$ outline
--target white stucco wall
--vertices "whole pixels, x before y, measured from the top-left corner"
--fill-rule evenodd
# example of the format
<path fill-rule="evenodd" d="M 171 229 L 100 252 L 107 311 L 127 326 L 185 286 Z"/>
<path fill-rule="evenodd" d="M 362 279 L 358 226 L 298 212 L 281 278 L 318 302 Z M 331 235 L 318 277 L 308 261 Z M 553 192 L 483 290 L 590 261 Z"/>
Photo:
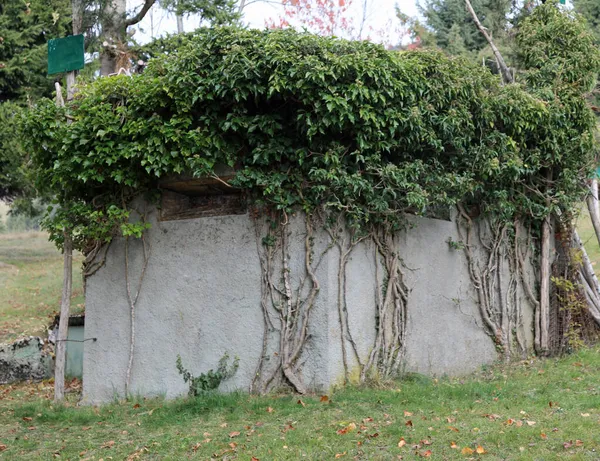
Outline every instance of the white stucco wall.
<path fill-rule="evenodd" d="M 224 389 L 248 389 L 260 355 L 263 333 L 263 319 L 260 306 L 261 274 L 254 223 L 248 215 L 242 215 L 159 222 L 153 212 L 147 238 L 151 254 L 136 309 L 136 336 L 131 389 L 133 395 L 173 397 L 187 393 L 187 388 L 175 366 L 177 354 L 181 355 L 184 366 L 196 375 L 215 367 L 225 352 L 240 358 L 238 373 L 224 385 Z M 448 239 L 459 240 L 454 222 L 414 217 L 415 227 L 401 235 L 398 251 L 405 262 L 409 295 L 408 343 L 406 349 L 406 369 L 431 375 L 467 373 L 498 358 L 494 344 L 479 326 L 476 296 L 471 287 L 464 254 L 449 247 Z M 126 293 L 124 243 L 118 240 L 111 245 L 105 266 L 87 280 L 85 337 L 98 339 L 84 343 L 84 403 L 105 402 L 124 394 L 130 341 L 129 307 Z M 331 248 L 316 272 L 321 286 L 311 318 L 311 335 L 302 358 L 304 383 L 314 389 L 323 389 L 341 382 L 343 375 L 337 305 L 338 249 Z M 347 270 L 347 296 L 350 330 L 365 361 L 375 339 L 375 266 L 374 249 L 371 244 L 362 243 L 353 251 Z M 302 217 L 297 217 L 292 221 L 291 273 L 300 273 L 304 248 Z M 142 262 L 141 242 L 133 240 L 130 245 L 130 270 L 132 291 L 136 290 Z M 326 247 L 330 239 L 325 231 L 315 229 L 315 253 Z M 531 308 L 524 302 L 524 334 L 531 344 Z"/>

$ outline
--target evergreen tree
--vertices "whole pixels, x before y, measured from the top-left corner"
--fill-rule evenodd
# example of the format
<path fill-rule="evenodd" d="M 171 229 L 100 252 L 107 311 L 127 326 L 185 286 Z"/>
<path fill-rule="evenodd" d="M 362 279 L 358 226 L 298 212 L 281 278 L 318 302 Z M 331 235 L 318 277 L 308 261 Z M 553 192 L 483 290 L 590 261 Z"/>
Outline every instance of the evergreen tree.
<path fill-rule="evenodd" d="M 596 43 L 600 43 L 600 0 L 573 0 L 573 3 L 575 11 L 583 16 L 586 20 L 596 40 Z"/>
<path fill-rule="evenodd" d="M 70 0 L 0 0 L 0 102 L 11 100 L 23 103 L 28 99 L 35 100 L 42 96 L 50 96 L 53 88 L 53 80 L 47 77 L 47 41 L 52 38 L 65 36 L 71 28 Z"/>
<path fill-rule="evenodd" d="M 485 49 L 488 45 L 485 39 L 478 30 L 466 8 L 464 0 L 425 0 L 419 7 L 427 26 L 434 35 L 437 46 L 449 53 L 458 46 L 462 50 L 462 45 L 456 41 L 460 36 L 467 52 L 478 53 Z M 496 41 L 501 42 L 506 33 L 508 21 L 507 17 L 512 5 L 512 0 L 473 0 L 472 3 L 482 23 Z"/>
<path fill-rule="evenodd" d="M 465 44 L 465 41 L 462 35 L 460 26 L 455 22 L 450 29 L 447 40 L 447 45 L 446 50 L 449 54 L 459 56 L 465 56 L 469 54 Z"/>

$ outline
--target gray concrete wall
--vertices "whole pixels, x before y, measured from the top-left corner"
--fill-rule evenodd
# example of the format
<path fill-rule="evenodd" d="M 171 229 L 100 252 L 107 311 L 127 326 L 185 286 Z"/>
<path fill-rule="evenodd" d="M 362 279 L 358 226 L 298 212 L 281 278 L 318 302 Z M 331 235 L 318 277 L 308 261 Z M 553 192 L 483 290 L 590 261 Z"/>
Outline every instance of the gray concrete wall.
<path fill-rule="evenodd" d="M 147 235 L 151 255 L 136 307 L 136 334 L 131 391 L 133 395 L 176 397 L 187 393 L 187 387 L 174 366 L 179 353 L 185 367 L 196 375 L 215 367 L 225 352 L 240 358 L 238 374 L 222 385 L 222 389 L 248 389 L 256 370 L 262 346 L 263 318 L 260 306 L 261 290 L 261 270 L 255 228 L 251 217 L 243 215 L 160 222 L 151 214 L 152 227 Z M 406 369 L 431 375 L 466 373 L 497 359 L 496 347 L 479 325 L 476 297 L 471 286 L 464 254 L 449 247 L 448 238 L 459 241 L 455 223 L 448 221 L 414 218 L 415 228 L 402 234 L 398 250 L 405 264 L 410 291 Z M 104 267 L 87 280 L 85 337 L 98 339 L 84 343 L 83 386 L 85 403 L 105 402 L 124 394 L 130 339 L 130 311 L 126 294 L 124 242 L 120 239 L 112 244 Z M 303 382 L 313 389 L 324 389 L 342 382 L 341 340 L 337 307 L 339 249 L 332 247 L 316 271 L 321 287 L 311 318 L 310 329 L 311 335 L 301 359 Z M 347 297 L 350 330 L 364 362 L 374 344 L 376 315 L 375 249 L 371 243 L 361 243 L 352 253 L 347 269 Z M 291 224 L 290 270 L 296 284 L 304 263 L 304 229 L 302 217 L 295 217 Z M 141 242 L 130 242 L 130 269 L 132 292 L 136 291 L 142 264 Z M 320 254 L 330 243 L 325 230 L 315 229 L 315 254 Z M 531 340 L 531 308 L 525 303 L 523 335 Z M 268 355 L 275 353 L 271 346 Z"/>
<path fill-rule="evenodd" d="M 41 337 L 27 337 L 10 344 L 0 344 L 0 384 L 5 384 L 18 381 L 31 380 L 38 380 L 49 378 L 52 373 L 53 362 L 51 354 Z"/>

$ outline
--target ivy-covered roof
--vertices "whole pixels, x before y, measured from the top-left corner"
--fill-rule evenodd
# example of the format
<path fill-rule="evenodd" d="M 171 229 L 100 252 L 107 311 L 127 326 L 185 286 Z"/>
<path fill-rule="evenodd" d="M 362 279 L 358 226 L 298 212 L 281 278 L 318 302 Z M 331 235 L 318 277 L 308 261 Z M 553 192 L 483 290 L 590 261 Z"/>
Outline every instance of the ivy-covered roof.
<path fill-rule="evenodd" d="M 403 211 L 421 212 L 432 206 L 449 206 L 459 202 L 476 202 L 482 211 L 507 218 L 522 215 L 537 221 L 557 207 L 568 207 L 583 193 L 582 180 L 592 166 L 594 118 L 583 97 L 599 68 L 598 50 L 578 44 L 578 56 L 566 56 L 569 50 L 555 46 L 563 67 L 570 60 L 586 60 L 579 81 L 561 81 L 559 75 L 542 85 L 518 84 L 504 85 L 484 67 L 432 51 L 391 52 L 376 44 L 313 36 L 288 30 L 265 31 L 218 28 L 197 31 L 175 50 L 153 59 L 141 75 L 104 78 L 81 88 L 75 100 L 62 110 L 51 101 L 42 102 L 23 125 L 40 190 L 52 191 L 64 209 L 47 224 L 53 230 L 79 226 L 79 233 L 93 239 L 104 235 L 110 227 L 109 210 L 123 220 L 126 200 L 140 193 L 155 190 L 159 178 L 180 173 L 210 177 L 219 163 L 235 167 L 237 174 L 232 183 L 246 192 L 249 201 L 287 212 L 323 207 L 344 213 L 355 228 L 376 223 L 399 224 Z M 549 14 L 543 5 L 526 21 L 530 36 L 559 20 L 586 42 L 589 38 L 577 19 Z M 529 52 L 529 78 L 536 72 L 555 72 Z M 106 224 L 104 231 L 91 230 L 98 221 Z M 542 46 L 531 36 L 527 46 Z M 540 32 L 545 47 L 549 38 Z"/>

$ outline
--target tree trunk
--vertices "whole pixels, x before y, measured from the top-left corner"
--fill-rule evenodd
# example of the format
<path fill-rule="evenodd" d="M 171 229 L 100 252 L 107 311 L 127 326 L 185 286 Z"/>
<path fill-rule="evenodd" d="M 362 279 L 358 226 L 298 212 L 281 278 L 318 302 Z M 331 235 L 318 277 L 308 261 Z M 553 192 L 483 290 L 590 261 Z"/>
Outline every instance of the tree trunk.
<path fill-rule="evenodd" d="M 59 325 L 58 330 L 58 337 L 56 343 L 55 374 L 54 376 L 55 382 L 55 387 L 54 402 L 61 402 L 64 398 L 64 385 L 65 369 L 68 326 L 70 308 L 72 289 L 72 260 L 73 246 L 71 237 L 69 231 L 64 231 L 64 246 L 63 246 L 64 260 L 63 286 Z"/>
<path fill-rule="evenodd" d="M 598 179 L 595 175 L 594 177 L 591 181 L 591 184 L 592 194 L 594 198 L 595 207 L 596 211 L 596 213 L 600 218 L 600 207 L 599 192 Z"/>
<path fill-rule="evenodd" d="M 594 183 L 591 184 L 592 188 L 591 192 L 586 198 L 586 203 L 588 208 L 590 219 L 592 223 L 597 239 L 598 244 L 600 245 L 600 216 L 598 213 L 598 203 L 597 196 L 594 195 Z M 597 187 L 597 180 L 596 182 L 596 189 Z"/>
<path fill-rule="evenodd" d="M 82 33 L 84 8 L 83 1 L 85 0 L 71 0 L 72 17 L 72 21 L 73 35 L 77 35 Z"/>
<path fill-rule="evenodd" d="M 126 14 L 126 0 L 107 0 L 101 17 L 102 37 L 102 46 L 100 56 L 100 71 L 103 76 L 112 74 L 117 72 L 117 52 L 118 48 L 125 40 L 126 27 L 124 26 Z"/>
<path fill-rule="evenodd" d="M 183 18 L 181 15 L 177 15 L 176 17 L 177 23 L 177 33 L 180 34 L 184 33 Z"/>
<path fill-rule="evenodd" d="M 550 216 L 543 221 L 542 228 L 541 255 L 540 280 L 540 306 L 539 325 L 535 326 L 539 329 L 539 353 L 544 354 L 548 353 L 549 347 L 549 319 L 550 297 Z"/>
<path fill-rule="evenodd" d="M 514 79 L 512 73 L 506 64 L 499 50 L 496 46 L 491 37 L 487 32 L 485 28 L 481 23 L 478 17 L 471 4 L 470 0 L 465 0 L 466 6 L 472 17 L 477 27 L 484 37 L 490 46 L 498 64 L 502 79 L 506 83 L 512 83 Z"/>

